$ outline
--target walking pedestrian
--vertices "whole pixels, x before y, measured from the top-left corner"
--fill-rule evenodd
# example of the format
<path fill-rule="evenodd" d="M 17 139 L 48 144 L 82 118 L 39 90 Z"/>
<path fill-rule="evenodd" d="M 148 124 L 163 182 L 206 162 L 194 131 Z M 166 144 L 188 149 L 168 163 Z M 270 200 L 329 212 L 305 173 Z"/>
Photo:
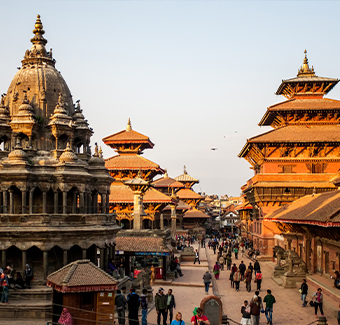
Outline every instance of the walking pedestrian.
<path fill-rule="evenodd" d="M 260 265 L 257 259 L 256 258 L 254 265 L 254 269 L 255 275 L 256 277 L 257 272 L 261 269 L 260 266 Z"/>
<path fill-rule="evenodd" d="M 257 285 L 257 290 L 260 291 L 261 289 L 262 279 L 262 275 L 261 270 L 258 270 L 256 274 L 255 275 L 255 281 Z"/>
<path fill-rule="evenodd" d="M 214 269 L 213 269 L 216 280 L 217 280 L 219 279 L 220 267 L 218 262 L 216 262 L 214 266 Z"/>
<path fill-rule="evenodd" d="M 155 297 L 155 304 L 157 316 L 157 325 L 160 325 L 161 319 L 161 315 L 163 318 L 163 325 L 166 325 L 167 311 L 167 298 L 165 294 L 164 296 L 164 290 L 163 288 L 159 288 L 159 290 Z"/>
<path fill-rule="evenodd" d="M 249 301 L 245 300 L 243 306 L 242 304 L 241 310 L 242 318 L 240 322 L 243 325 L 250 325 L 252 324 L 251 319 L 251 308 L 248 304 L 248 302 Z"/>
<path fill-rule="evenodd" d="M 302 306 L 305 307 L 306 307 L 306 297 L 308 293 L 308 286 L 306 282 L 306 279 L 303 279 L 301 286 L 299 290 L 301 294 Z"/>
<path fill-rule="evenodd" d="M 205 291 L 208 296 L 209 287 L 212 279 L 212 277 L 210 273 L 209 270 L 206 270 L 205 274 L 203 275 L 203 279 L 205 287 Z"/>
<path fill-rule="evenodd" d="M 219 259 L 219 261 L 220 267 L 223 272 L 224 268 L 224 258 L 221 256 Z"/>
<path fill-rule="evenodd" d="M 195 265 L 196 261 L 198 261 L 200 265 L 199 254 L 199 253 L 197 249 L 196 248 L 195 254 L 195 258 L 194 263 Z"/>
<path fill-rule="evenodd" d="M 170 325 L 173 319 L 173 311 L 174 307 L 176 309 L 175 297 L 174 296 L 172 293 L 172 289 L 169 289 L 168 292 L 167 296 L 166 294 L 167 300 L 167 313 L 169 313 L 169 319 Z"/>
<path fill-rule="evenodd" d="M 323 316 L 323 298 L 322 289 L 318 287 L 317 292 L 316 292 L 312 295 L 312 299 L 314 302 L 315 313 L 315 317 L 318 317 L 317 314 L 318 307 L 320 310 L 322 318 Z"/>
<path fill-rule="evenodd" d="M 267 320 L 267 324 L 273 325 L 272 324 L 273 304 L 276 302 L 275 297 L 271 294 L 271 290 L 269 289 L 267 290 L 267 294 L 264 298 L 263 302 L 267 303 L 266 304 L 265 313 Z"/>
<path fill-rule="evenodd" d="M 239 268 L 241 276 L 241 281 L 245 280 L 244 279 L 244 274 L 246 270 L 246 267 L 242 260 L 239 266 Z"/>
<path fill-rule="evenodd" d="M 137 295 L 134 288 L 130 288 L 130 293 L 127 298 L 128 304 L 128 311 L 129 311 L 128 315 L 129 321 L 129 325 L 139 325 L 138 312 L 139 307 L 140 303 L 140 298 L 138 294 Z"/>
<path fill-rule="evenodd" d="M 252 273 L 250 269 L 248 268 L 245 273 L 245 275 L 246 289 L 249 293 L 251 290 L 251 285 L 252 277 Z"/>
<path fill-rule="evenodd" d="M 238 249 L 236 246 L 234 249 L 235 257 L 235 259 L 238 259 Z"/>
<path fill-rule="evenodd" d="M 121 292 L 121 290 L 117 290 L 117 293 L 115 297 L 115 303 L 118 316 L 118 321 L 119 325 L 125 325 L 125 314 L 126 302 L 127 302 L 125 297 Z"/>
<path fill-rule="evenodd" d="M 251 314 L 253 325 L 259 325 L 260 317 L 261 306 L 258 300 L 258 296 L 254 296 L 250 303 L 251 310 Z"/>
<path fill-rule="evenodd" d="M 203 310 L 201 308 L 197 308 L 196 313 L 197 311 L 197 314 L 191 318 L 191 324 L 194 325 L 210 325 L 210 321 L 208 319 L 204 314 L 203 316 Z"/>
<path fill-rule="evenodd" d="M 0 285 L 2 286 L 2 290 L 1 303 L 8 304 L 10 303 L 8 301 L 9 291 L 8 273 L 8 270 L 6 269 L 4 270 L 0 269 L 1 276 L 0 277 Z"/>
<path fill-rule="evenodd" d="M 239 270 L 237 270 L 233 275 L 233 282 L 235 283 L 236 291 L 237 293 L 239 290 L 239 286 L 241 278 L 241 275 Z"/>
<path fill-rule="evenodd" d="M 177 312 L 175 318 L 171 323 L 170 325 L 185 325 L 185 323 L 182 319 L 182 314 L 181 312 Z"/>
<path fill-rule="evenodd" d="M 232 263 L 232 259 L 230 255 L 228 253 L 227 255 L 226 261 L 227 265 L 227 270 L 230 270 L 231 268 Z"/>
<path fill-rule="evenodd" d="M 147 320 L 148 308 L 147 293 L 147 289 L 143 289 L 142 292 L 142 294 L 140 298 L 141 302 L 142 316 L 142 325 L 147 325 Z"/>

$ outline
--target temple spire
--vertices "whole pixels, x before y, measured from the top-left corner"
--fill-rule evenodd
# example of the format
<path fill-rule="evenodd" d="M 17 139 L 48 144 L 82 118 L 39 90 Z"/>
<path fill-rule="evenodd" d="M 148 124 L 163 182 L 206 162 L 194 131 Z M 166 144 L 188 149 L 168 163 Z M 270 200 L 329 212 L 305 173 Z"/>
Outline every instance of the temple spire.
<path fill-rule="evenodd" d="M 128 119 L 128 123 L 126 127 L 126 131 L 131 131 L 132 130 L 130 118 Z"/>
<path fill-rule="evenodd" d="M 47 43 L 47 41 L 43 36 L 45 32 L 43 29 L 43 27 L 42 23 L 40 19 L 40 15 L 38 13 L 37 18 L 35 24 L 35 28 L 33 31 L 33 32 L 35 35 L 31 40 L 32 43 L 35 44 L 41 44 L 46 45 Z"/>
<path fill-rule="evenodd" d="M 315 75 L 314 69 L 312 65 L 312 69 L 309 68 L 308 60 L 307 55 L 307 51 L 305 48 L 304 54 L 305 54 L 302 67 L 298 70 L 298 72 L 297 76 L 306 76 L 306 75 L 310 76 Z"/>

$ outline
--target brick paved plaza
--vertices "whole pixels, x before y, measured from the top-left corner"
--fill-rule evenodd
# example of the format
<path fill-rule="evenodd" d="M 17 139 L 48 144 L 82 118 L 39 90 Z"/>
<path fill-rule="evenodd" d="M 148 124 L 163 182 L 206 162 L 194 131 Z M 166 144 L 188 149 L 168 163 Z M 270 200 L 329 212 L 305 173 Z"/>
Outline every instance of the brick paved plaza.
<path fill-rule="evenodd" d="M 192 312 L 194 308 L 199 306 L 202 299 L 206 297 L 202 279 L 204 273 L 208 266 L 208 260 L 211 269 L 216 257 L 211 250 L 202 248 L 200 251 L 201 265 L 186 262 L 182 263 L 182 269 L 184 276 L 174 280 L 172 283 L 164 281 L 160 283 L 154 283 L 154 295 L 160 286 L 164 288 L 166 293 L 169 288 L 172 288 L 175 296 L 177 307 L 174 313 L 180 311 L 183 315 L 183 319 L 188 325 L 192 316 Z M 315 321 L 314 308 L 308 306 L 304 308 L 301 305 L 300 295 L 297 289 L 285 289 L 274 282 L 271 277 L 273 262 L 260 262 L 263 275 L 262 291 L 260 295 L 264 297 L 267 289 L 271 289 L 277 301 L 274 307 L 273 320 L 273 324 L 297 324 L 306 325 Z M 228 317 L 237 322 L 241 321 L 240 307 L 245 299 L 250 300 L 254 294 L 256 284 L 252 282 L 252 292 L 248 293 L 245 289 L 245 283 L 240 283 L 240 292 L 236 292 L 230 285 L 229 277 L 230 271 L 225 270 L 220 273 L 220 280 L 213 280 L 213 285 L 214 293 L 220 297 L 223 303 L 224 312 Z M 336 325 L 337 323 L 335 312 L 337 309 L 337 303 L 325 296 L 324 310 L 325 316 L 329 325 Z M 17 325 L 46 325 L 46 321 L 40 320 L 2 320 L 2 324 Z M 152 308 L 148 316 L 148 323 L 153 324 L 157 324 L 157 316 L 155 308 Z M 245 257 L 241 257 L 237 260 L 232 260 L 238 265 L 242 258 L 247 266 L 251 261 Z M 267 324 L 264 314 L 261 314 L 260 324 Z M 312 288 L 309 282 L 309 296 L 315 291 L 316 287 Z M 194 244 L 195 249 L 198 244 Z"/>

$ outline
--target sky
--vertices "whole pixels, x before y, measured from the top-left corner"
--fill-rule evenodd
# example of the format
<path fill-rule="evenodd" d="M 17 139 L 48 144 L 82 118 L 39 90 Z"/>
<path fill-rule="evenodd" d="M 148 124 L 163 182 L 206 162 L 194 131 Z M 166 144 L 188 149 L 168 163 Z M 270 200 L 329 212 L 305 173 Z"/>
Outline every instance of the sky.
<path fill-rule="evenodd" d="M 66 1 L 6 1 L 1 2 L 0 93 L 6 93 L 26 50 L 31 47 L 30 41 L 37 13 L 41 15 L 48 49 L 53 47 L 53 56 L 57 61 L 56 68 L 60 71 L 67 83 L 75 100 L 80 99 L 83 112 L 95 132 L 91 141 L 93 149 L 95 141 L 102 146 L 105 159 L 116 154 L 102 142 L 101 138 L 125 129 L 129 117 L 134 130 L 148 136 L 155 145 L 153 149 L 144 151 L 144 157 L 157 163 L 168 171 L 169 177 L 175 177 L 183 173 L 183 165 L 189 174 L 201 181 L 193 189 L 208 194 L 238 196 L 241 192 L 240 187 L 254 175 L 247 160 L 237 158 L 248 138 L 270 130 L 257 125 L 269 106 L 285 99 L 274 95 L 282 80 L 295 77 L 304 57 L 303 50 L 307 49 L 309 62 L 314 68 L 317 76 L 340 78 L 339 1 L 181 1 Z M 340 99 L 340 86 L 336 86 L 326 97 Z"/>

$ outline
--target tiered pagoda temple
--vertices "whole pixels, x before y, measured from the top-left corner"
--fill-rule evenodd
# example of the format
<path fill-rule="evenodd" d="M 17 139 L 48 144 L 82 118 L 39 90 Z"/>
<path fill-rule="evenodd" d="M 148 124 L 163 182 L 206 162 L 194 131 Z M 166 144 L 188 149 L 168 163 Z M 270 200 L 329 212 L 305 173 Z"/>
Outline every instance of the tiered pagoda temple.
<path fill-rule="evenodd" d="M 331 181 L 336 175 L 339 168 L 340 156 L 340 101 L 324 98 L 338 82 L 339 79 L 316 76 L 314 69 L 309 67 L 306 51 L 302 66 L 298 71 L 297 77 L 283 81 L 275 94 L 283 95 L 287 100 L 269 107 L 260 122 L 259 126 L 271 126 L 273 130 L 248 139 L 239 156 L 246 159 L 251 165 L 255 174 L 247 183 L 243 191 L 252 207 L 252 211 L 246 215 L 250 216 L 251 228 L 247 235 L 254 239 L 254 245 L 264 255 L 272 255 L 272 247 L 278 242 L 274 242 L 274 236 L 280 232 L 274 224 L 269 222 L 263 222 L 263 218 L 268 213 L 307 194 L 318 193 L 335 190 L 336 186 Z"/>
<path fill-rule="evenodd" d="M 0 107 L 0 142 L 3 146 L 0 152 L 0 236 L 1 266 L 9 266 L 22 273 L 27 262 L 34 270 L 35 279 L 40 280 L 46 279 L 47 274 L 68 263 L 81 258 L 88 258 L 97 263 L 97 250 L 100 249 L 102 268 L 106 268 L 107 260 L 112 252 L 114 237 L 119 228 L 116 224 L 115 216 L 109 213 L 108 198 L 112 179 L 104 165 L 104 161 L 96 148 L 95 154 L 91 158 L 90 139 L 93 132 L 85 119 L 79 104 L 74 105 L 69 88 L 59 71 L 55 67 L 56 62 L 52 55 L 52 50 L 46 51 L 47 41 L 44 37 L 43 25 L 38 14 L 33 32 L 32 47 L 26 51 L 21 66 L 12 81 L 6 94 L 2 95 Z M 97 205 L 100 196 L 102 205 Z"/>
<path fill-rule="evenodd" d="M 103 142 L 115 150 L 118 154 L 105 160 L 105 167 L 109 170 L 110 174 L 115 180 L 111 185 L 110 192 L 110 211 L 117 213 L 117 219 L 122 227 L 126 229 L 133 229 L 134 195 L 131 189 L 123 183 L 126 181 L 131 180 L 139 175 L 140 178 L 151 183 L 155 176 L 164 174 L 164 170 L 157 164 L 141 156 L 145 149 L 151 149 L 155 146 L 148 137 L 133 130 L 129 119 L 126 129 L 104 138 Z M 163 193 L 152 187 L 150 187 L 145 193 L 143 197 L 144 210 L 145 214 L 142 218 L 143 220 L 143 229 L 149 229 L 160 228 L 160 212 L 169 204 L 177 204 L 177 200 Z"/>

